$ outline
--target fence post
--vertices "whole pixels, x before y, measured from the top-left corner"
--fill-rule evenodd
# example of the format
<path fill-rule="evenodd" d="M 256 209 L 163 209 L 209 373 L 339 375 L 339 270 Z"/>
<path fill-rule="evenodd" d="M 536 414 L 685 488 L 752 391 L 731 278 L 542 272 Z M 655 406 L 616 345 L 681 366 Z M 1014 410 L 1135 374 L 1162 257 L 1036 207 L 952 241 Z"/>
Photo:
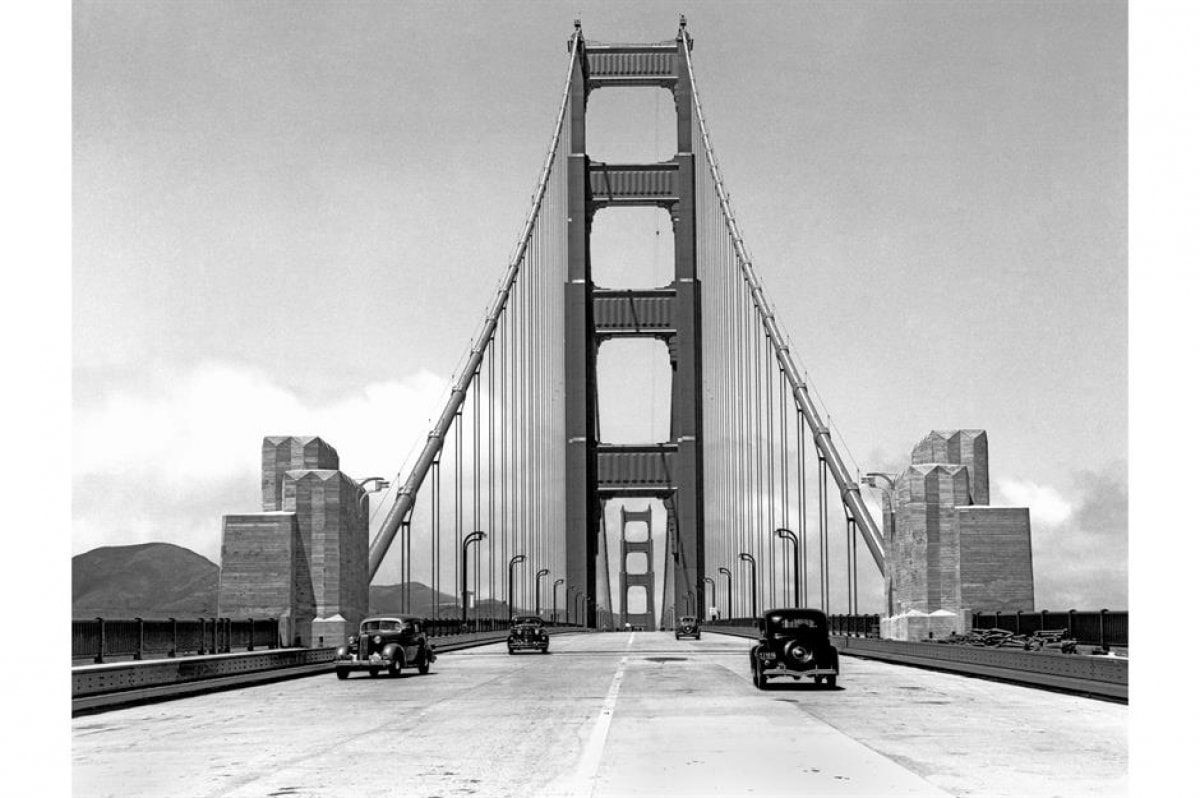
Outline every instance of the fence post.
<path fill-rule="evenodd" d="M 1018 609 L 1016 612 L 1016 629 L 1014 633 L 1018 635 L 1022 634 L 1022 611 Z"/>
<path fill-rule="evenodd" d="M 200 631 L 200 641 L 198 654 L 203 656 L 206 652 L 206 644 L 207 640 L 206 629 L 206 622 L 202 615 L 199 619 Z"/>
<path fill-rule="evenodd" d="M 1043 632 L 1046 628 L 1046 617 L 1048 614 L 1048 610 L 1041 610 L 1040 628 Z"/>
<path fill-rule="evenodd" d="M 1106 632 L 1106 624 L 1105 622 L 1109 611 L 1106 609 L 1101 609 L 1100 612 L 1099 622 L 1100 632 L 1100 648 L 1105 652 L 1107 652 L 1109 647 Z"/>
<path fill-rule="evenodd" d="M 1076 610 L 1072 608 L 1067 612 L 1067 634 L 1068 638 L 1074 638 L 1073 625 L 1074 627 L 1074 618 Z"/>
<path fill-rule="evenodd" d="M 998 609 L 995 613 L 995 618 L 993 628 L 999 628 L 1000 624 L 1000 617 L 1001 613 Z"/>
<path fill-rule="evenodd" d="M 172 625 L 172 644 L 167 656 L 173 658 L 175 658 L 178 647 L 178 634 L 177 619 L 173 617 L 169 618 Z"/>
<path fill-rule="evenodd" d="M 211 618 L 212 624 L 212 635 L 210 653 L 214 654 L 219 653 L 217 642 L 218 642 L 218 619 L 214 617 Z"/>
<path fill-rule="evenodd" d="M 99 628 L 98 638 L 99 638 L 97 655 L 94 660 L 96 664 L 102 664 L 104 661 L 105 639 L 105 623 L 103 618 L 97 617 Z"/>
<path fill-rule="evenodd" d="M 250 651 L 254 651 L 254 620 L 252 617 L 248 619 L 249 631 L 249 636 L 247 650 Z"/>
<path fill-rule="evenodd" d="M 226 653 L 230 653 L 232 649 L 232 620 L 227 616 L 224 620 L 225 636 L 225 643 L 224 650 Z"/>
<path fill-rule="evenodd" d="M 134 654 L 134 660 L 139 661 L 143 659 L 144 641 L 144 620 L 140 617 L 135 617 L 135 621 L 137 622 L 137 648 Z"/>

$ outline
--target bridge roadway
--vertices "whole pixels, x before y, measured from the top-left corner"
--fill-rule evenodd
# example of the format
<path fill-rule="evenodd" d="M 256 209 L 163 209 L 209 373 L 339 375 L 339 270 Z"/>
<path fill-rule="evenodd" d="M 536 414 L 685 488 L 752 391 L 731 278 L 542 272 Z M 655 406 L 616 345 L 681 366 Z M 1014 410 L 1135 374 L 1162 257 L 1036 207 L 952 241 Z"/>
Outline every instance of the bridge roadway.
<path fill-rule="evenodd" d="M 71 724 L 74 796 L 424 796 L 886 796 L 1102 796 L 1127 794 L 1127 705 L 846 657 L 837 690 L 816 689 L 809 680 L 758 692 L 750 683 L 746 639 L 707 633 L 701 641 L 675 641 L 671 633 L 617 633 L 555 636 L 550 654 L 507 655 L 502 643 L 444 654 L 428 676 L 335 679 L 332 673 L 75 718 Z"/>

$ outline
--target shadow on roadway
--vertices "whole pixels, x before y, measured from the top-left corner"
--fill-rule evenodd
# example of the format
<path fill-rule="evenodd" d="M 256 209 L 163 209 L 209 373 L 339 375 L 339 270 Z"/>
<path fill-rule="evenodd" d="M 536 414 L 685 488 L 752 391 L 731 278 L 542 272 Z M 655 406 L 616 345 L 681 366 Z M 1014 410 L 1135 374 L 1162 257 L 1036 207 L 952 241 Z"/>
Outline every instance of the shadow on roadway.
<path fill-rule="evenodd" d="M 776 681 L 772 680 L 767 682 L 765 686 L 765 691 L 794 692 L 836 692 L 845 691 L 844 687 L 840 685 L 833 687 L 823 684 L 819 685 L 810 680 L 789 681 Z"/>

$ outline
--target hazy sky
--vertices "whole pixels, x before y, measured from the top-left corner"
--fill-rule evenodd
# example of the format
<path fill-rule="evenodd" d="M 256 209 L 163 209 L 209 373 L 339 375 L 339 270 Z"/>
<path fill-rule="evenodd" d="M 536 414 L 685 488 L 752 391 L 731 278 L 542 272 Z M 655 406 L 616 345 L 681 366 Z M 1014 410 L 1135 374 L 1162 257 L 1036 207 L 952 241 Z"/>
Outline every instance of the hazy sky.
<path fill-rule="evenodd" d="M 469 345 L 524 219 L 557 111 L 573 18 L 581 17 L 585 36 L 602 42 L 673 39 L 681 7 L 687 14 L 701 99 L 738 218 L 766 290 L 843 439 L 852 470 L 898 470 L 928 430 L 970 426 L 989 431 L 993 502 L 1031 507 L 1037 604 L 1050 608 L 1126 607 L 1127 343 L 1127 29 L 1124 3 L 582 3 L 436 3 L 83 2 L 75 4 L 73 54 L 73 550 L 165 539 L 218 560 L 221 514 L 258 510 L 259 440 L 267 434 L 319 434 L 335 445 L 351 475 L 393 474 L 424 435 L 446 381 Z M 602 160 L 651 160 L 672 154 L 667 93 L 600 92 L 589 109 L 589 151 Z M 645 114 L 660 121 L 629 131 L 628 119 Z"/>

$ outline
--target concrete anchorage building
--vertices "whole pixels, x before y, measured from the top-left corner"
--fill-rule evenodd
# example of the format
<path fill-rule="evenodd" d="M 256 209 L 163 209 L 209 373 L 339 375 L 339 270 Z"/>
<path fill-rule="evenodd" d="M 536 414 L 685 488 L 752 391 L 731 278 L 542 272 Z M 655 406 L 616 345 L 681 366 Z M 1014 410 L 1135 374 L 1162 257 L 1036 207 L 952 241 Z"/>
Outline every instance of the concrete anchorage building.
<path fill-rule="evenodd" d="M 887 617 L 882 623 L 882 636 L 897 639 L 921 639 L 970 629 L 970 613 L 975 610 L 1033 610 L 1034 604 L 1029 508 L 990 507 L 987 434 L 982 430 L 933 431 L 913 449 L 911 465 L 897 477 L 891 490 L 885 492 L 884 513 Z"/>
<path fill-rule="evenodd" d="M 223 617 L 280 618 L 282 640 L 289 645 L 334 645 L 356 629 L 368 610 L 368 516 L 367 493 L 340 469 L 337 451 L 318 437 L 281 436 L 264 438 L 262 448 L 262 512 L 224 516 L 218 610 Z"/>

